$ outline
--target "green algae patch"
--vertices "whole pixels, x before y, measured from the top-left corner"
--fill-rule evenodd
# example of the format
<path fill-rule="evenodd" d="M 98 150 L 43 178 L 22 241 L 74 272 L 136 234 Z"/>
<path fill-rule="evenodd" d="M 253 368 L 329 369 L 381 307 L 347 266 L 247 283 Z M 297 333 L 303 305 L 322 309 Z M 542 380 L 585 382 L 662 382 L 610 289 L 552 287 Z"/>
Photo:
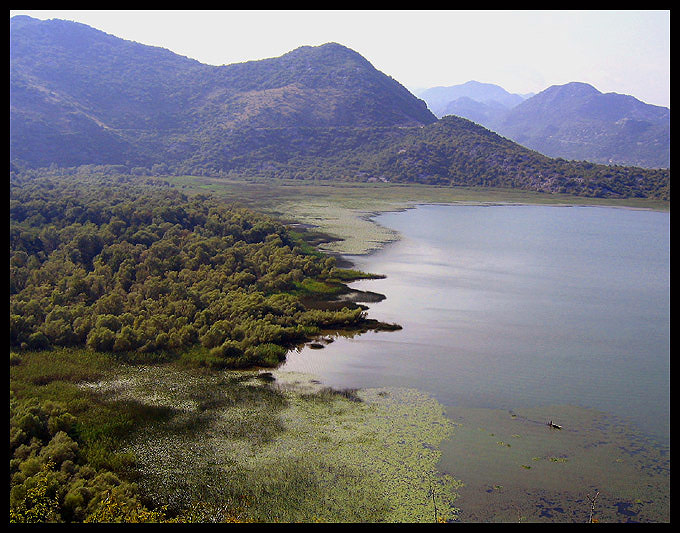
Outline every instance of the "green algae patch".
<path fill-rule="evenodd" d="M 294 453 L 315 454 L 324 457 L 324 465 L 332 470 L 351 469 L 359 474 L 354 483 L 365 492 L 379 495 L 385 506 L 379 520 L 391 522 L 426 522 L 435 520 L 435 504 L 438 519 L 454 519 L 456 511 L 453 502 L 458 484 L 452 477 L 440 475 L 435 468 L 441 454 L 438 449 L 440 442 L 452 434 L 453 425 L 444 415 L 443 407 L 427 395 L 417 390 L 396 388 L 359 390 L 355 392 L 360 401 L 351 402 L 340 394 L 330 400 L 324 393 L 325 389 L 303 395 L 298 392 L 310 387 L 303 379 L 292 380 L 296 374 L 280 374 L 280 386 L 291 394 L 290 407 L 283 415 L 287 429 L 277 445 L 285 447 L 290 442 L 296 442 L 299 447 Z M 273 447 L 268 451 L 274 456 L 286 454 L 284 449 Z M 352 506 L 352 501 L 345 501 L 342 506 Z"/>
<path fill-rule="evenodd" d="M 454 433 L 454 424 L 445 417 L 444 408 L 425 393 L 409 389 L 333 390 L 305 374 L 257 371 L 197 372 L 164 365 L 133 368 L 112 380 L 83 385 L 117 401 L 126 399 L 172 410 L 172 416 L 134 436 L 125 450 L 136 455 L 139 487 L 157 503 L 178 509 L 199 505 L 213 509 L 216 522 L 224 513 L 259 522 L 430 522 L 456 519 L 455 496 L 460 483 L 437 470 L 440 443 Z"/>

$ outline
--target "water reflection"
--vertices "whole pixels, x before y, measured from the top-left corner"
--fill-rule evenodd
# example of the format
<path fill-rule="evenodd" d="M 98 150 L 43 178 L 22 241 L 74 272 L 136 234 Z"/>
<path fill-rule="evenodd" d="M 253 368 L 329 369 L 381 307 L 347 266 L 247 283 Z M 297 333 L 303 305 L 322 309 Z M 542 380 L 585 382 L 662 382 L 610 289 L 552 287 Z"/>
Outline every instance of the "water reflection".
<path fill-rule="evenodd" d="M 385 301 L 369 304 L 371 318 L 403 325 L 402 331 L 369 333 L 353 339 L 340 339 L 321 350 L 305 350 L 289 356 L 282 369 L 316 373 L 332 386 L 347 387 L 400 386 L 415 387 L 432 393 L 441 403 L 464 407 L 509 409 L 549 404 L 569 404 L 598 409 L 631 420 L 663 442 L 669 443 L 670 366 L 669 361 L 669 214 L 608 208 L 577 208 L 526 206 L 422 206 L 415 209 L 378 216 L 379 223 L 399 231 L 403 237 L 373 255 L 352 257 L 359 269 L 387 275 L 385 279 L 360 281 L 351 286 L 387 295 Z"/>

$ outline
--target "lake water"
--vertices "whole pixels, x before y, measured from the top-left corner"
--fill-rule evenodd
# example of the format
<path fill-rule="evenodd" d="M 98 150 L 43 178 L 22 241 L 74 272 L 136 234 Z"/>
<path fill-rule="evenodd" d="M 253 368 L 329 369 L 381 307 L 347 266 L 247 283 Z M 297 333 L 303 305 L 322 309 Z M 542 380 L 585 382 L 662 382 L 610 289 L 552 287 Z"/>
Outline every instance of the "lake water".
<path fill-rule="evenodd" d="M 369 304 L 369 317 L 402 325 L 402 331 L 369 333 L 349 339 L 340 338 L 322 350 L 305 349 L 289 355 L 282 369 L 318 374 L 332 387 L 408 386 L 431 392 L 445 406 L 511 409 L 551 405 L 572 405 L 597 409 L 629 420 L 663 443 L 670 442 L 670 213 L 602 207 L 427 205 L 399 212 L 383 213 L 374 219 L 380 224 L 399 231 L 401 239 L 370 255 L 349 257 L 359 269 L 387 275 L 385 279 L 355 282 L 352 287 L 386 294 L 383 302 Z"/>

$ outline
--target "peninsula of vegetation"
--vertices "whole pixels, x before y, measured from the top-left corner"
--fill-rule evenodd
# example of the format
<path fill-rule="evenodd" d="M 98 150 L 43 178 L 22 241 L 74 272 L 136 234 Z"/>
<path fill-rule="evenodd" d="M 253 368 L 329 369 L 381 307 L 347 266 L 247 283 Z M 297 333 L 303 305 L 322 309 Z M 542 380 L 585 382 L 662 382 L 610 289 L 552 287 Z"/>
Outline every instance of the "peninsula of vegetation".
<path fill-rule="evenodd" d="M 372 275 L 336 267 L 334 258 L 321 254 L 305 242 L 302 233 L 291 231 L 274 219 L 241 207 L 224 205 L 208 196 L 186 197 L 163 181 L 133 182 L 91 179 L 12 180 L 10 188 L 10 464 L 11 512 L 17 522 L 41 518 L 60 521 L 94 519 L 103 511 L 104 493 L 121 482 L 98 472 L 99 468 L 129 478 L 128 457 L 116 453 L 127 434 L 143 419 L 167 416 L 165 411 L 116 412 L 115 404 L 89 399 L 75 384 L 100 375 L 104 368 L 127 363 L 170 363 L 184 369 L 232 369 L 276 367 L 291 347 L 316 338 L 326 330 L 394 329 L 400 327 L 365 318 L 365 307 L 340 296 L 348 292 L 345 282 Z"/>

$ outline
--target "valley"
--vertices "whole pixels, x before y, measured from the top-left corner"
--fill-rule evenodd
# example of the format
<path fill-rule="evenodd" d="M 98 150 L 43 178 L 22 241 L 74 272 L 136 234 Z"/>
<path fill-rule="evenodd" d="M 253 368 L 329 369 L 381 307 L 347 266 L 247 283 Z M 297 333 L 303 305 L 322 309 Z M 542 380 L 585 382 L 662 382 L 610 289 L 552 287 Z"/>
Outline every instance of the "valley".
<path fill-rule="evenodd" d="M 666 436 L 669 320 L 670 110 L 579 82 L 551 86 L 535 93 L 511 94 L 496 85 L 473 82 L 414 93 L 358 50 L 332 40 L 238 62 L 212 64 L 67 19 L 10 15 L 10 523 L 309 523 L 670 522 L 670 448 Z M 224 21 L 215 42 L 231 35 L 227 24 L 244 13 L 216 11 L 213 16 Z"/>
<path fill-rule="evenodd" d="M 564 194 L 545 194 L 514 189 L 455 187 L 436 187 L 424 185 L 323 181 L 301 183 L 296 180 L 249 179 L 233 180 L 195 176 L 180 176 L 163 178 L 187 194 L 209 193 L 230 202 L 236 202 L 260 209 L 280 219 L 311 226 L 335 240 L 319 244 L 322 250 L 336 254 L 363 255 L 398 237 L 394 232 L 375 224 L 371 219 L 375 213 L 405 209 L 420 204 L 442 203 L 447 204 L 467 204 L 597 205 L 641 209 L 666 210 L 671 208 L 667 202 L 644 198 L 609 199 L 580 197 Z"/>

